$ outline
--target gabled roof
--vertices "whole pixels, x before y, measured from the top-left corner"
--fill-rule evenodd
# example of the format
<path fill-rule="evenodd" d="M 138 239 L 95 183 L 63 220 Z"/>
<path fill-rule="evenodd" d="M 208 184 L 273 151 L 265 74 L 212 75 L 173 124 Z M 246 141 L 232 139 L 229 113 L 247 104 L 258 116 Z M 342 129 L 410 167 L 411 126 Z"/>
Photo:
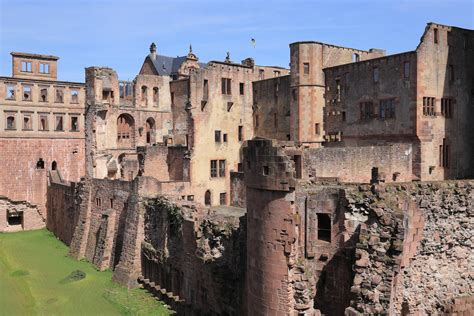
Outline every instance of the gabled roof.
<path fill-rule="evenodd" d="M 156 55 L 156 58 L 152 58 L 150 53 L 147 57 L 151 61 L 155 68 L 155 69 L 159 75 L 171 75 L 177 73 L 182 63 L 187 60 L 187 56 L 182 56 L 172 57 L 160 55 Z M 204 63 L 199 63 L 200 67 L 204 67 L 207 65 Z"/>

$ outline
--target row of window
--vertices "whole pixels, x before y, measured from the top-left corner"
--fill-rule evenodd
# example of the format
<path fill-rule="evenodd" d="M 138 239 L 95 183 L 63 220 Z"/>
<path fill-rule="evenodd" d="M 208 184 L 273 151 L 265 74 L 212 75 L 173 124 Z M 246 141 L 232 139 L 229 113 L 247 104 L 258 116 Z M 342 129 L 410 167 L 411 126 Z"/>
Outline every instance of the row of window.
<path fill-rule="evenodd" d="M 17 130 L 19 127 L 17 121 L 17 113 L 13 113 L 5 112 L 6 121 L 5 126 L 5 130 Z M 38 113 L 38 131 L 50 131 L 49 120 L 50 114 L 46 113 Z M 33 121 L 34 113 L 22 113 L 22 117 L 21 130 L 33 131 Z M 65 114 L 55 114 L 54 116 L 55 120 L 54 131 L 65 131 Z M 76 132 L 80 131 L 79 122 L 79 115 L 69 115 L 70 122 L 69 131 Z"/>
<path fill-rule="evenodd" d="M 33 101 L 33 92 L 34 90 L 32 85 L 22 84 L 21 87 L 21 94 L 20 98 L 17 97 L 16 88 L 16 84 L 6 84 L 6 89 L 5 100 L 14 101 Z M 39 102 L 50 102 L 49 87 L 45 86 L 39 86 Z M 55 87 L 54 90 L 54 103 L 64 103 L 64 88 Z M 70 89 L 70 103 L 79 103 L 79 97 L 77 89 Z"/>
<path fill-rule="evenodd" d="M 227 133 L 223 133 L 219 130 L 215 130 L 215 135 L 214 133 L 216 143 L 220 143 L 222 142 L 227 143 L 228 139 L 228 135 Z M 238 141 L 242 141 L 244 140 L 243 131 L 243 126 L 239 125 L 238 128 Z"/>
<path fill-rule="evenodd" d="M 21 61 L 21 69 L 20 67 L 21 72 L 27 72 L 32 73 L 33 71 L 32 66 L 32 62 L 28 61 Z M 47 63 L 40 63 L 39 66 L 39 73 L 44 74 L 49 74 L 50 72 L 50 65 Z"/>
<path fill-rule="evenodd" d="M 378 115 L 376 115 L 376 109 L 372 101 L 366 101 L 360 103 L 360 120 L 366 120 L 371 119 L 378 116 L 378 118 L 383 119 L 390 119 L 395 118 L 395 99 L 382 99 L 384 100 L 379 100 Z M 344 119 L 345 121 L 345 114 Z"/>
<path fill-rule="evenodd" d="M 455 103 L 455 99 L 451 98 L 441 98 L 441 115 L 447 118 L 452 118 L 453 112 L 453 108 Z M 423 115 L 426 116 L 436 116 L 436 110 L 435 112 L 436 104 L 436 99 L 433 97 L 423 97 Z"/>

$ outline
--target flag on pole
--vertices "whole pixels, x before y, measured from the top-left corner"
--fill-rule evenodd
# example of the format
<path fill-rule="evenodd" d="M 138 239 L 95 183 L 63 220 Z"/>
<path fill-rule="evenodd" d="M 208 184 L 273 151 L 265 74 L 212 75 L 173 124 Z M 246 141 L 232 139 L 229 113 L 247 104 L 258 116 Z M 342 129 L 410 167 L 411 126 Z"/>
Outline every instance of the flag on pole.
<path fill-rule="evenodd" d="M 251 38 L 251 43 L 255 49 L 256 43 L 256 42 L 255 38 Z"/>

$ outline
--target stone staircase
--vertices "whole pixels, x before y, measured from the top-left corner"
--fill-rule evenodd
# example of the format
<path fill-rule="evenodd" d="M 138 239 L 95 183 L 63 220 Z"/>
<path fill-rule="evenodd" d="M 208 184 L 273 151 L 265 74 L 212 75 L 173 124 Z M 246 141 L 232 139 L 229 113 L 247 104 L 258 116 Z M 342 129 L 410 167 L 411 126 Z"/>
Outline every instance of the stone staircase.
<path fill-rule="evenodd" d="M 140 284 L 148 291 L 152 294 L 158 299 L 164 302 L 172 307 L 176 307 L 179 304 L 184 304 L 185 300 L 176 295 L 170 291 L 168 291 L 164 288 L 154 282 L 152 282 L 148 279 L 144 278 L 143 276 L 139 276 L 137 280 L 139 284 Z"/>

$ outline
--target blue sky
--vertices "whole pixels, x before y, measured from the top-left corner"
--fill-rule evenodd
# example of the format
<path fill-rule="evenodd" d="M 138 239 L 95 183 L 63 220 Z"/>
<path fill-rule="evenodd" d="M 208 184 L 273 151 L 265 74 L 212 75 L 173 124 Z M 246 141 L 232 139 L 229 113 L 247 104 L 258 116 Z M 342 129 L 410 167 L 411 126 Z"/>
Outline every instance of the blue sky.
<path fill-rule="evenodd" d="M 56 55 L 60 57 L 58 78 L 62 80 L 84 81 L 84 68 L 90 66 L 109 66 L 117 70 L 121 79 L 133 79 L 137 73 L 152 41 L 156 42 L 159 54 L 173 56 L 186 54 L 190 43 L 201 61 L 223 60 L 228 50 L 232 60 L 239 62 L 250 55 L 259 64 L 289 66 L 289 43 L 302 40 L 314 40 L 361 49 L 378 48 L 386 49 L 388 54 L 414 50 L 428 21 L 474 29 L 474 0 L 401 0 L 397 1 L 381 0 L 289 0 L 263 1 L 203 0 L 199 1 L 181 0 L 168 1 L 154 0 L 125 1 L 121 0 L 0 0 L 0 75 L 11 75 L 11 51 L 16 51 Z M 251 38 L 257 39 L 255 49 L 250 42 Z"/>

